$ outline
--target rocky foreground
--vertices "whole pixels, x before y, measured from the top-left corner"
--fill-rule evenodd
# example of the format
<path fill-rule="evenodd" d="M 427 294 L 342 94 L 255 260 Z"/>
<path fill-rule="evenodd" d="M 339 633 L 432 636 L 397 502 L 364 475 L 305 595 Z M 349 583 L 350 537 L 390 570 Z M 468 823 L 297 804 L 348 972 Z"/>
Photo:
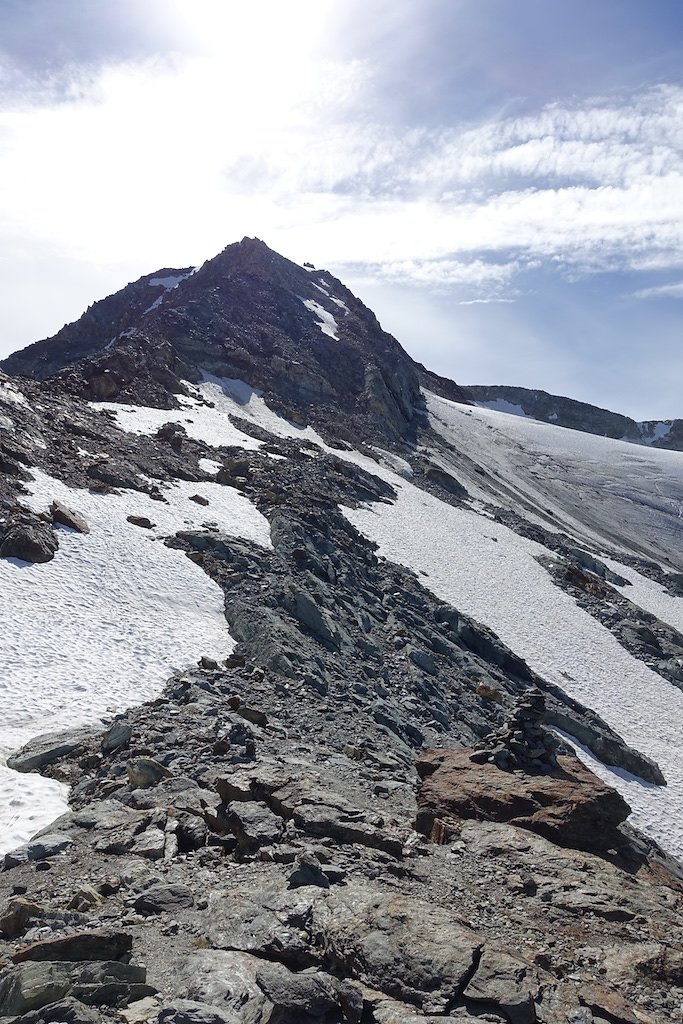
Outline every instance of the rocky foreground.
<path fill-rule="evenodd" d="M 0 878 L 2 947 L 1 1018 L 27 1024 L 108 1020 L 196 1022 L 341 1021 L 392 1024 L 447 1016 L 458 1021 L 563 1022 L 651 1022 L 677 1019 L 683 999 L 683 884 L 651 850 L 620 825 L 629 808 L 570 756 L 549 754 L 553 741 L 534 749 L 544 731 L 533 722 L 531 735 L 519 730 L 519 705 L 507 734 L 474 748 L 420 754 L 416 771 L 409 737 L 360 683 L 344 698 L 303 683 L 278 681 L 234 654 L 229 668 L 208 664 L 173 678 L 160 699 L 118 717 L 105 734 L 81 733 L 34 745 L 17 759 L 72 783 L 72 811 L 24 848 L 8 856 Z M 523 752 L 529 767 L 504 771 L 496 762 Z"/>

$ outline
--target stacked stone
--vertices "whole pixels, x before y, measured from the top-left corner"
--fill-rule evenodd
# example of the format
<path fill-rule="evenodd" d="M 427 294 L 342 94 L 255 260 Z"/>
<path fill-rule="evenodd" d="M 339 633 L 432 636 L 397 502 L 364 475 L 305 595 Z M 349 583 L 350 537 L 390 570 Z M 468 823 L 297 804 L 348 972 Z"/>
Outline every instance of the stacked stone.
<path fill-rule="evenodd" d="M 517 699 L 511 713 L 502 726 L 475 744 L 471 760 L 477 763 L 493 763 L 503 770 L 544 773 L 553 771 L 557 766 L 557 752 L 560 748 L 558 741 L 542 724 L 545 716 L 545 697 L 541 691 L 533 689 Z"/>

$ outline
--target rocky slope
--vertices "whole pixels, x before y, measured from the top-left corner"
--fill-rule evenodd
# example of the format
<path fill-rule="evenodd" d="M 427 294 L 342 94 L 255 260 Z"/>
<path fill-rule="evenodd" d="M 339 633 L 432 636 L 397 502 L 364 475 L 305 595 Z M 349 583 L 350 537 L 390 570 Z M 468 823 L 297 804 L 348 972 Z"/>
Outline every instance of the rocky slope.
<path fill-rule="evenodd" d="M 223 377 L 243 379 L 262 390 L 275 406 L 297 421 L 309 422 L 340 437 L 411 435 L 421 404 L 417 366 L 392 336 L 383 331 L 373 313 L 330 273 L 298 266 L 274 252 L 258 239 L 244 238 L 195 270 L 161 270 L 145 277 L 91 307 L 78 322 L 65 326 L 58 334 L 9 357 L 1 365 L 9 374 L 57 379 L 71 391 L 93 399 L 140 400 L 167 408 L 175 406 L 174 395 L 185 392 L 180 378 L 196 379 L 199 367 Z"/>
<path fill-rule="evenodd" d="M 445 386 L 413 362 L 358 301 L 330 275 L 298 267 L 247 239 L 195 272 L 159 271 L 91 309 L 81 321 L 5 362 L 25 379 L 0 376 L 0 564 L 15 574 L 67 569 L 105 527 L 83 514 L 84 495 L 97 495 L 112 508 L 107 524 L 123 574 L 129 571 L 121 501 L 133 494 L 144 510 L 124 522 L 220 588 L 234 650 L 173 671 L 152 701 L 32 742 L 8 760 L 15 772 L 39 772 L 70 787 L 69 810 L 6 857 L 0 875 L 0 1020 L 26 1024 L 166 1021 L 175 1024 L 407 1024 L 425 1019 L 554 1024 L 645 1024 L 678 1019 L 683 1005 L 683 870 L 671 856 L 628 824 L 628 803 L 578 761 L 557 728 L 650 793 L 666 787 L 661 767 L 598 715 L 530 666 L 485 625 L 435 595 L 428 577 L 389 560 L 350 521 L 351 509 L 381 511 L 396 504 L 406 479 L 423 495 L 537 544 L 555 584 L 679 695 L 682 635 L 620 593 L 624 581 L 606 563 L 605 545 L 553 526 L 532 491 L 484 459 L 469 419 L 471 441 L 455 446 L 437 433 L 418 383 Z M 250 503 L 267 522 L 270 544 L 257 544 L 217 510 L 219 489 Z M 626 530 L 618 557 L 675 594 L 681 579 L 634 547 Z M 157 531 L 161 510 L 174 508 L 176 481 L 187 484 L 200 524 Z M 72 634 L 82 613 L 76 580 L 52 615 Z M 102 659 L 77 684 L 115 689 L 111 667 Z M 251 388 L 200 384 L 202 373 L 245 378 Z M 269 406 L 255 405 L 253 388 L 263 389 Z M 89 402 L 104 398 L 128 402 L 131 408 Z M 69 659 L 69 635 L 54 656 Z M 2 597 L 12 605 L 12 575 Z"/>
<path fill-rule="evenodd" d="M 681 451 L 683 447 L 683 419 L 636 421 L 629 417 L 568 398 L 552 395 L 543 391 L 507 386 L 471 385 L 466 390 L 476 404 L 528 416 L 541 421 L 602 436 L 629 441 L 633 443 Z"/>

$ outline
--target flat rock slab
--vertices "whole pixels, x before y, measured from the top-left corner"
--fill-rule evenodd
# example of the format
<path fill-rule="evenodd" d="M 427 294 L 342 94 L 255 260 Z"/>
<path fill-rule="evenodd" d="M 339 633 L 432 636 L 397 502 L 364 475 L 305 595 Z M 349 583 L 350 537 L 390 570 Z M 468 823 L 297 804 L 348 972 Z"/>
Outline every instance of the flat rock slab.
<path fill-rule="evenodd" d="M 190 908 L 194 905 L 194 898 L 191 890 L 188 886 L 181 884 L 161 884 L 150 886 L 134 901 L 134 907 L 136 911 L 144 916 Z"/>
<path fill-rule="evenodd" d="M 31 739 L 21 750 L 7 758 L 7 766 L 15 771 L 26 773 L 39 770 L 54 763 L 72 753 L 87 742 L 98 731 L 91 729 L 78 729 L 55 734 L 44 734 Z"/>
<path fill-rule="evenodd" d="M 141 998 L 156 991 L 146 985 L 146 972 L 144 967 L 113 961 L 80 962 L 28 961 L 7 969 L 0 977 L 0 1017 L 17 1015 L 46 1006 L 68 995 L 88 1005 L 120 1005 L 132 998 Z"/>
<path fill-rule="evenodd" d="M 18 950 L 12 957 L 13 962 L 17 964 L 26 961 L 52 961 L 119 960 L 132 950 L 132 936 L 124 931 L 93 930 L 86 932 L 78 932 L 62 937 L 35 942 Z"/>
<path fill-rule="evenodd" d="M 604 850 L 621 843 L 615 829 L 631 813 L 628 804 L 616 791 L 602 782 L 574 757 L 558 757 L 558 768 L 550 774 L 529 774 L 519 771 L 507 772 L 490 763 L 478 764 L 470 761 L 470 750 L 430 750 L 421 755 L 416 764 L 422 781 L 417 794 L 418 812 L 415 829 L 428 837 L 443 840 L 449 833 L 448 824 L 455 826 L 464 819 L 504 822 L 535 832 L 562 846 L 589 851 Z"/>
<path fill-rule="evenodd" d="M 67 834 L 54 832 L 43 836 L 5 854 L 2 867 L 5 870 L 27 863 L 51 858 L 64 852 L 73 844 L 73 837 Z"/>

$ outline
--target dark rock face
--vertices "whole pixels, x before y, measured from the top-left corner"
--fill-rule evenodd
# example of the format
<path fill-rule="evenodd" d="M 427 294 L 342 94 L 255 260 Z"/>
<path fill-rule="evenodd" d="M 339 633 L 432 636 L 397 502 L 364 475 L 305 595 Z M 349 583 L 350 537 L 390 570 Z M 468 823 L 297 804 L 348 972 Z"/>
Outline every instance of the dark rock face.
<path fill-rule="evenodd" d="M 559 757 L 557 769 L 545 774 L 503 771 L 494 764 L 473 762 L 471 751 L 426 751 L 418 758 L 417 769 L 423 781 L 418 793 L 417 830 L 426 835 L 443 839 L 455 822 L 473 818 L 477 820 L 505 822 L 533 831 L 561 845 L 584 850 L 606 850 L 622 843 L 616 830 L 630 812 L 629 806 L 617 792 L 600 781 L 574 757 Z"/>
<path fill-rule="evenodd" d="M 136 401 L 165 408 L 177 406 L 176 395 L 185 391 L 181 379 L 198 380 L 200 368 L 224 377 L 243 379 L 263 390 L 284 414 L 300 422 L 312 421 L 334 437 L 398 436 L 411 434 L 422 406 L 417 366 L 393 337 L 382 330 L 373 313 L 330 273 L 305 269 L 276 254 L 258 239 L 244 238 L 192 273 L 167 270 L 148 275 L 90 308 L 78 322 L 64 327 L 58 334 L 9 357 L 2 365 L 10 373 L 42 378 L 55 377 L 68 390 L 94 400 Z M 152 282 L 177 276 L 178 286 L 162 290 Z M 148 308 L 155 299 L 161 299 L 158 307 Z"/>
<path fill-rule="evenodd" d="M 465 390 L 475 403 L 485 404 L 500 401 L 521 407 L 525 415 L 535 419 L 580 431 L 652 446 L 683 451 L 683 419 L 638 422 L 626 416 L 568 398 L 552 395 L 542 391 L 510 386 L 468 385 Z M 436 387 L 434 391 L 447 397 L 452 397 Z"/>

